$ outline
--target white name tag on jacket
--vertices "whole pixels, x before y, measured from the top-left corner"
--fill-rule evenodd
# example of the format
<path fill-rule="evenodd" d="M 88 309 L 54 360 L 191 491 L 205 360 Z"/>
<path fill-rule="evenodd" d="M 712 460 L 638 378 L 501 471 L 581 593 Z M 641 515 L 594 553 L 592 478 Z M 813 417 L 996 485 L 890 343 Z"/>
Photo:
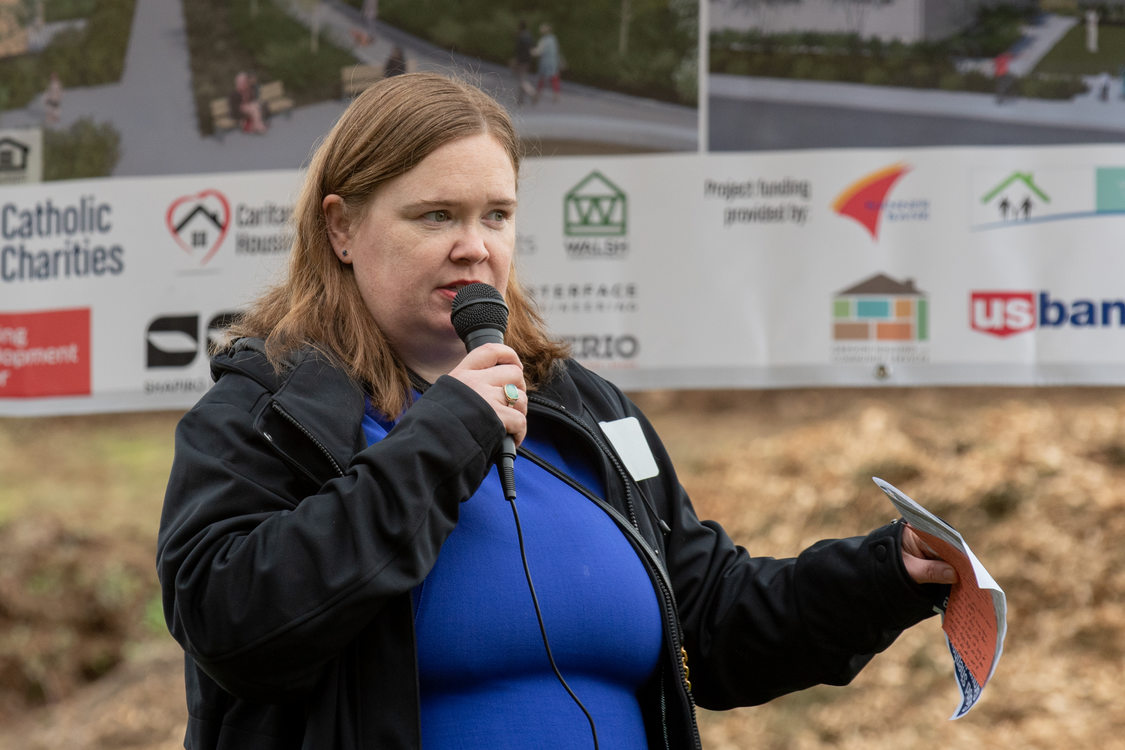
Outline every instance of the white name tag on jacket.
<path fill-rule="evenodd" d="M 634 416 L 618 420 L 599 423 L 635 481 L 639 481 L 657 476 L 659 469 L 644 435 L 639 422 Z"/>

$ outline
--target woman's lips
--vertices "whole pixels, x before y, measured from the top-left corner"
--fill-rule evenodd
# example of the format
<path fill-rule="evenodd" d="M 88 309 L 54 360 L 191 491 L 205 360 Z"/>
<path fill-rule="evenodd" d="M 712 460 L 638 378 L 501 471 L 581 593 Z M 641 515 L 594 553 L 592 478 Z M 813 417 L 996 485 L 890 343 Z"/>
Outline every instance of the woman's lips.
<path fill-rule="evenodd" d="M 438 291 L 444 296 L 448 297 L 451 301 L 463 287 L 476 282 L 471 280 L 462 280 L 439 288 Z"/>

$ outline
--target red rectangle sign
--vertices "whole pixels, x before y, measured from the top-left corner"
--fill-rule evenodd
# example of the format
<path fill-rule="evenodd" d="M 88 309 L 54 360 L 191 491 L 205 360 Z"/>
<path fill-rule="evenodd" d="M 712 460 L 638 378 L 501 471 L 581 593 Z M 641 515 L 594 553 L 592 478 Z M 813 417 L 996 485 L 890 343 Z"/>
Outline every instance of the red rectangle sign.
<path fill-rule="evenodd" d="M 0 313 L 0 398 L 25 398 L 58 396 L 89 395 L 91 391 L 90 308 L 10 313 Z"/>

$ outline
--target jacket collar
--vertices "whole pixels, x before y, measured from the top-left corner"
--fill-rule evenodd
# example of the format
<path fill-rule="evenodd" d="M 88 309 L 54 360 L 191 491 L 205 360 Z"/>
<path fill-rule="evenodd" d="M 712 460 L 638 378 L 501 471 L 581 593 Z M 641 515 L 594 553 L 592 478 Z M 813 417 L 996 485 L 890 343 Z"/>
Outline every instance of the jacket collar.
<path fill-rule="evenodd" d="M 572 359 L 556 365 L 556 370 L 549 381 L 538 389 L 535 393 L 564 407 L 573 414 L 579 415 L 582 409 L 583 401 L 572 372 L 577 365 Z"/>
<path fill-rule="evenodd" d="M 236 372 L 254 379 L 273 395 L 271 404 L 304 428 L 309 436 L 324 441 L 322 447 L 329 451 L 339 466 L 347 466 L 362 440 L 361 423 L 365 401 L 363 390 L 326 356 L 310 348 L 292 352 L 278 370 L 266 359 L 264 342 L 256 337 L 236 340 L 227 350 L 216 355 L 211 364 L 213 378 L 217 381 L 226 372 Z"/>

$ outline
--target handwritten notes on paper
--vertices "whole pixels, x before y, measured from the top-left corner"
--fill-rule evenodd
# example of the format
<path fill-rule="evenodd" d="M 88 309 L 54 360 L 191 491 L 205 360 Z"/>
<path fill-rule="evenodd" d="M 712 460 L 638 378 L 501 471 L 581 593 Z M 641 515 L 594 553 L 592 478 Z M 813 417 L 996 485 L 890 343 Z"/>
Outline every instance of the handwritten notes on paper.
<path fill-rule="evenodd" d="M 1006 600 L 1004 592 L 976 557 L 957 531 L 892 485 L 878 478 L 872 478 L 887 495 L 906 521 L 937 554 L 956 569 L 959 580 L 952 586 L 942 625 L 953 660 L 955 673 L 962 698 L 960 705 L 950 719 L 956 719 L 966 714 L 979 699 L 984 687 L 994 672 L 1000 657 L 1006 632 Z"/>

